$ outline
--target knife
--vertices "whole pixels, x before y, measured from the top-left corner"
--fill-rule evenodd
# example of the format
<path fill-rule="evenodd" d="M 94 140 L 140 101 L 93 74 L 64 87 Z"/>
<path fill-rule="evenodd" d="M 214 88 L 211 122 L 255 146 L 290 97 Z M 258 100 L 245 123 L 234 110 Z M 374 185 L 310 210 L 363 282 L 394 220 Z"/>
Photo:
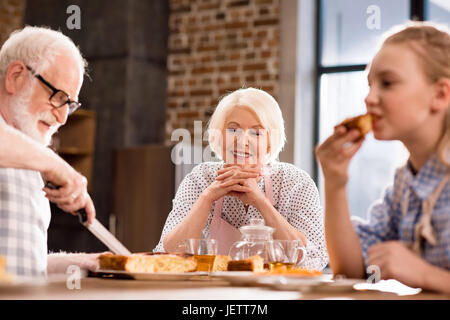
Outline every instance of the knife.
<path fill-rule="evenodd" d="M 87 214 L 84 208 L 80 208 L 77 212 L 80 223 L 84 226 L 95 236 L 107 247 L 115 254 L 124 255 L 131 255 L 132 253 L 108 230 L 94 217 L 92 224 L 88 224 Z M 60 188 L 48 181 L 45 186 L 51 189 L 56 189 Z"/>

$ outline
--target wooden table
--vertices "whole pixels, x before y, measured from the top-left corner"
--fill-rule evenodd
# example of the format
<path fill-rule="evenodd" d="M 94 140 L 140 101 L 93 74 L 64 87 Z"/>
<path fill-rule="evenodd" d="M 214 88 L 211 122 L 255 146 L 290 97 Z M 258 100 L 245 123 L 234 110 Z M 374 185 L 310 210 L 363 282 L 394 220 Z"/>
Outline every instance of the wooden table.
<path fill-rule="evenodd" d="M 375 291 L 319 292 L 308 292 L 273 290 L 268 287 L 237 286 L 223 280 L 173 281 L 143 281 L 87 277 L 80 279 L 79 288 L 73 285 L 70 290 L 63 275 L 57 279 L 51 279 L 47 285 L 23 287 L 19 286 L 7 289 L 0 287 L 0 300 L 125 300 L 304 300 L 327 299 L 372 300 L 437 300 L 450 299 L 448 295 L 430 292 L 422 292 L 413 295 L 401 296 L 394 293 Z"/>

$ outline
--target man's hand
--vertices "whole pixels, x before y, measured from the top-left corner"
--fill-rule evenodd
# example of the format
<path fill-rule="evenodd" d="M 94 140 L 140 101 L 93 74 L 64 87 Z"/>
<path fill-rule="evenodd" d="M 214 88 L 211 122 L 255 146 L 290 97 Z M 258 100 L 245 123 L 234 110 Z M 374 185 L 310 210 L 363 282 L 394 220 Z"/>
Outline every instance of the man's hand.
<path fill-rule="evenodd" d="M 52 253 L 47 256 L 47 272 L 50 274 L 57 274 L 66 273 L 68 267 L 72 265 L 79 266 L 83 270 L 88 270 L 94 272 L 98 271 L 99 265 L 98 256 L 102 253 Z"/>
<path fill-rule="evenodd" d="M 395 279 L 410 287 L 423 287 L 424 283 L 423 279 L 427 264 L 424 260 L 415 254 L 400 241 L 390 241 L 386 242 L 380 243 L 369 248 L 368 253 L 368 265 L 376 265 L 380 268 L 381 274 L 381 279 Z"/>
<path fill-rule="evenodd" d="M 92 200 L 87 191 L 87 187 L 88 183 L 86 178 L 75 170 L 58 156 L 55 157 L 56 161 L 50 165 L 48 169 L 42 173 L 43 179 L 58 187 L 57 189 L 53 189 L 46 187 L 42 190 L 46 193 L 46 197 L 64 211 L 76 215 L 76 211 L 82 208 L 85 208 L 88 219 L 88 222 L 91 223 L 95 217 L 95 208 Z"/>

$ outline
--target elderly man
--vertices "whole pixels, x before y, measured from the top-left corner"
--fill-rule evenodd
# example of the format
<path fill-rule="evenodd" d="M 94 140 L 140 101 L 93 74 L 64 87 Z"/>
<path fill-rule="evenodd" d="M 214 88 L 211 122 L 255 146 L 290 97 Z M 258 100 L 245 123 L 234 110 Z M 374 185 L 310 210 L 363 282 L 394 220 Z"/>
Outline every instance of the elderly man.
<path fill-rule="evenodd" d="M 90 268 L 95 265 L 94 256 L 88 255 L 65 256 L 65 260 L 61 260 L 60 256 L 47 256 L 47 231 L 50 220 L 50 211 L 49 200 L 58 205 L 63 211 L 72 212 L 85 207 L 90 223 L 95 216 L 95 211 L 92 201 L 87 192 L 87 181 L 47 147 L 52 136 L 60 126 L 66 123 L 68 115 L 76 110 L 80 105 L 77 101 L 82 84 L 86 64 L 78 49 L 70 39 L 59 32 L 44 28 L 28 27 L 13 33 L 0 49 L 0 156 L 0 223 L 0 254 L 7 258 L 7 271 L 20 276 L 45 276 L 48 269 L 53 270 L 64 261 L 74 264 L 80 264 Z M 56 185 L 62 186 L 57 190 L 45 189 L 42 177 Z"/>

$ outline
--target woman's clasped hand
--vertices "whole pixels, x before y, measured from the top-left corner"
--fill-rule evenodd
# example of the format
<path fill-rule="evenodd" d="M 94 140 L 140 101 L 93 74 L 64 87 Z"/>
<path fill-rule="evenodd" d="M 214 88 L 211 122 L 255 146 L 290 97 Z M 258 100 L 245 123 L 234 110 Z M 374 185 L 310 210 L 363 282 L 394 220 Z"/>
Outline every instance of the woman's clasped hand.
<path fill-rule="evenodd" d="M 257 208 L 259 203 L 265 199 L 265 194 L 259 189 L 258 184 L 259 181 L 262 177 L 263 166 L 259 164 L 225 164 L 223 169 L 219 170 L 216 180 L 212 185 L 217 183 L 219 187 L 230 191 L 224 195 L 237 197 L 242 201 L 244 205 L 251 205 Z M 233 188 L 233 186 L 237 186 L 237 188 Z"/>

